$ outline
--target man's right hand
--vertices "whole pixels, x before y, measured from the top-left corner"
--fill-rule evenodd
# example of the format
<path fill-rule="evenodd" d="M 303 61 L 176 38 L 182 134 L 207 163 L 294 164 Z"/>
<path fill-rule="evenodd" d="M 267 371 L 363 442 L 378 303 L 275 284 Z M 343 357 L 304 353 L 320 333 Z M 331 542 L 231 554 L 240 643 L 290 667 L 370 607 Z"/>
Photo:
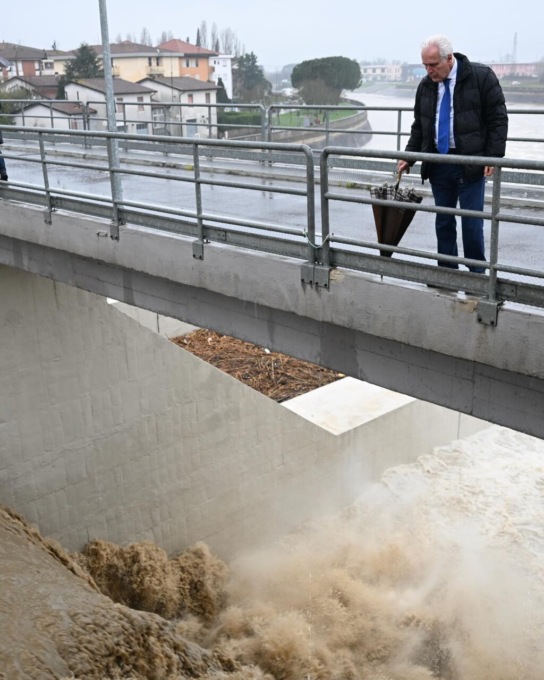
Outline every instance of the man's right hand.
<path fill-rule="evenodd" d="M 397 166 L 397 171 L 400 175 L 401 174 L 406 171 L 407 172 L 409 172 L 410 166 L 408 162 L 403 160 L 399 160 Z"/>

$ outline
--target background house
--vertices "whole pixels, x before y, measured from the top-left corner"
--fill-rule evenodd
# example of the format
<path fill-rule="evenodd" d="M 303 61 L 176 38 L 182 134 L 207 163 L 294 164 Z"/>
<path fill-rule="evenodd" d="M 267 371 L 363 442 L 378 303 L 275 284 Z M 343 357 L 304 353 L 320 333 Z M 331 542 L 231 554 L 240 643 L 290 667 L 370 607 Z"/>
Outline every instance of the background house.
<path fill-rule="evenodd" d="M 232 100 L 233 96 L 232 55 L 218 55 L 210 58 L 211 72 L 211 78 L 217 85 L 220 78 L 224 86 L 227 96 Z"/>
<path fill-rule="evenodd" d="M 14 124 L 18 126 L 35 127 L 78 130 L 93 129 L 91 121 L 96 115 L 96 109 L 89 107 L 86 108 L 78 102 L 41 102 L 37 101 L 26 106 L 19 113 L 13 114 Z"/>
<path fill-rule="evenodd" d="M 117 126 L 118 131 L 140 134 L 152 134 L 151 98 L 155 90 L 136 83 L 117 78 L 113 79 Z M 106 84 L 104 78 L 92 78 L 69 82 L 65 87 L 66 96 L 68 100 L 88 103 L 96 110 L 96 114 L 91 120 L 91 129 L 99 131 L 107 130 L 106 99 Z"/>
<path fill-rule="evenodd" d="M 153 110 L 154 130 L 155 134 L 169 134 L 174 136 L 193 137 L 215 137 L 217 133 L 217 109 L 215 108 L 217 87 L 214 83 L 200 81 L 190 77 L 176 77 L 170 78 L 160 77 L 155 79 L 148 78 L 141 80 L 140 84 L 155 90 Z"/>
<path fill-rule="evenodd" d="M 159 45 L 159 49 L 168 53 L 173 65 L 167 62 L 165 76 L 188 76 L 205 82 L 212 81 L 212 68 L 211 59 L 218 57 L 218 53 L 214 51 L 194 45 L 185 41 L 177 39 L 173 39 Z"/>
<path fill-rule="evenodd" d="M 159 48 L 128 41 L 124 41 L 120 43 L 114 43 L 110 45 L 112 72 L 114 77 L 133 82 L 137 82 L 142 79 L 149 76 L 164 75 L 167 69 L 169 53 Z M 55 67 L 63 74 L 68 63 L 76 57 L 76 49 L 55 60 Z M 102 45 L 89 45 L 99 58 L 101 64 L 103 49 Z M 178 57 L 174 56 L 174 60 Z"/>
<path fill-rule="evenodd" d="M 380 64 L 361 64 L 360 67 L 363 82 L 391 82 L 400 81 L 402 78 L 402 68 L 401 64 L 382 63 Z"/>
<path fill-rule="evenodd" d="M 9 63 L 8 67 L 3 65 L 0 69 L 0 79 L 5 80 L 15 76 L 54 75 L 55 71 L 54 64 L 54 56 L 63 53 L 59 51 L 39 49 L 9 42 L 0 42 L 0 57 Z"/>
<path fill-rule="evenodd" d="M 0 91 L 5 92 L 12 92 L 16 90 L 24 90 L 27 94 L 27 98 L 37 98 L 56 99 L 58 90 L 58 78 L 54 75 L 30 75 L 28 76 L 14 76 L 0 83 Z"/>
<path fill-rule="evenodd" d="M 138 82 L 147 77 L 177 77 L 188 76 L 204 82 L 213 80 L 214 67 L 209 60 L 218 57 L 218 53 L 183 41 L 174 39 L 155 47 L 127 41 L 110 44 L 110 51 L 113 76 L 134 82 Z M 55 59 L 55 72 L 64 73 L 68 63 L 76 57 L 76 49 L 70 52 L 59 54 Z M 216 66 L 226 75 L 222 76 L 223 82 L 230 77 L 226 74 L 227 67 L 226 63 L 230 64 L 230 58 L 226 57 L 224 61 Z M 89 47 L 102 59 L 102 45 L 90 45 Z"/>

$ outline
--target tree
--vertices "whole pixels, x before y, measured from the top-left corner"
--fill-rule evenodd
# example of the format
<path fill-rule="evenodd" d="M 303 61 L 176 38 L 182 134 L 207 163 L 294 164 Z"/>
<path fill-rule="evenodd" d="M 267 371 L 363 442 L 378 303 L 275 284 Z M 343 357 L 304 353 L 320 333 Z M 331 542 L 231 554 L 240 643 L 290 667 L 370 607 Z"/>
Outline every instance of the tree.
<path fill-rule="evenodd" d="M 262 68 L 258 65 L 256 55 L 252 52 L 234 58 L 233 63 L 233 80 L 234 96 L 237 102 L 261 102 L 272 91 L 272 85 L 264 76 Z"/>
<path fill-rule="evenodd" d="M 196 40 L 196 46 L 200 47 L 202 46 L 201 41 L 201 37 L 200 28 L 197 29 Z"/>
<path fill-rule="evenodd" d="M 227 104 L 231 102 L 230 98 L 229 98 L 227 93 L 223 82 L 220 77 L 217 82 L 218 88 L 216 95 L 216 100 L 218 104 Z"/>
<path fill-rule="evenodd" d="M 58 81 L 56 96 L 56 99 L 66 99 L 66 96 L 65 87 L 67 83 L 67 79 L 64 73 L 63 75 L 61 75 Z"/>
<path fill-rule="evenodd" d="M 302 82 L 298 90 L 299 95 L 305 103 L 310 105 L 315 104 L 330 105 L 334 105 L 338 104 L 340 98 L 337 90 L 327 86 L 323 80 L 307 80 Z"/>
<path fill-rule="evenodd" d="M 160 45 L 169 41 L 173 39 L 173 35 L 172 31 L 162 31 L 159 38 L 157 42 Z"/>
<path fill-rule="evenodd" d="M 153 42 L 149 31 L 146 27 L 143 27 L 141 31 L 140 42 L 140 44 L 150 46 L 152 46 Z"/>
<path fill-rule="evenodd" d="M 197 33 L 197 42 L 196 44 L 204 48 L 208 48 L 208 34 L 207 23 L 204 19 L 201 23 Z M 198 37 L 200 37 L 200 42 L 198 42 Z"/>
<path fill-rule="evenodd" d="M 69 81 L 84 78 L 88 78 L 103 77 L 103 71 L 100 67 L 99 59 L 95 51 L 87 43 L 82 43 L 75 53 L 75 57 L 66 67 L 65 72 L 66 80 Z"/>
<path fill-rule="evenodd" d="M 357 61 L 337 56 L 310 60 L 302 62 L 294 68 L 291 77 L 293 87 L 298 88 L 304 101 L 311 104 L 318 103 L 337 104 L 344 90 L 355 90 L 361 83 L 361 70 Z M 323 95 L 330 100 L 321 102 L 307 101 L 304 97 L 304 90 L 310 98 L 317 93 L 320 87 Z"/>
<path fill-rule="evenodd" d="M 218 45 L 219 41 L 217 25 L 214 21 L 211 28 L 210 43 L 211 45 L 213 50 L 220 53 L 220 49 L 216 49 L 216 45 Z"/>
<path fill-rule="evenodd" d="M 27 100 L 32 98 L 32 96 L 27 89 L 21 88 L 17 88 L 7 92 L 0 92 L 0 124 L 5 125 L 12 125 L 14 122 L 14 118 L 9 114 L 14 114 L 20 111 L 22 106 L 21 102 L 14 101 L 10 104 L 10 100 Z"/>

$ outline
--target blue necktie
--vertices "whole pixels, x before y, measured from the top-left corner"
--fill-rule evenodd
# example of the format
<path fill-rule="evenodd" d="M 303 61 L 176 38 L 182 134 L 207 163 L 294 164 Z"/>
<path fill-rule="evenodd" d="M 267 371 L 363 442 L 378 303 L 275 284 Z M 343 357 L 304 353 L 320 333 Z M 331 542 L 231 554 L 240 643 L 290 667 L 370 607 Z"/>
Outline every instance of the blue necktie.
<path fill-rule="evenodd" d="M 444 84 L 445 88 L 440 107 L 439 116 L 437 146 L 439 153 L 448 153 L 449 149 L 450 127 L 450 101 L 450 79 L 445 79 Z"/>

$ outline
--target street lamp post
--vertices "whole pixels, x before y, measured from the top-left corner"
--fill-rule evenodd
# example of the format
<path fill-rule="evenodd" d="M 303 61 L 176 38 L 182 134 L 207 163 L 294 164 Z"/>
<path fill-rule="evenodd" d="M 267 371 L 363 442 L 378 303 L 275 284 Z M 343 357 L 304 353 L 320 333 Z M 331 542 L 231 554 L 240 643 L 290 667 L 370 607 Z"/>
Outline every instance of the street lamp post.
<path fill-rule="evenodd" d="M 117 132 L 116 126 L 115 103 L 111 59 L 111 55 L 107 16 L 106 0 L 99 0 L 102 46 L 103 64 L 106 94 L 106 103 L 107 125 L 108 131 L 113 133 Z M 113 218 L 110 233 L 111 239 L 119 240 L 119 226 L 123 223 L 119 213 L 119 208 L 122 202 L 122 187 L 120 174 L 116 171 L 120 168 L 118 145 L 118 140 L 114 138 L 108 138 L 107 150 L 110 167 L 110 179 L 113 203 Z"/>

